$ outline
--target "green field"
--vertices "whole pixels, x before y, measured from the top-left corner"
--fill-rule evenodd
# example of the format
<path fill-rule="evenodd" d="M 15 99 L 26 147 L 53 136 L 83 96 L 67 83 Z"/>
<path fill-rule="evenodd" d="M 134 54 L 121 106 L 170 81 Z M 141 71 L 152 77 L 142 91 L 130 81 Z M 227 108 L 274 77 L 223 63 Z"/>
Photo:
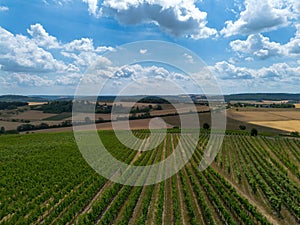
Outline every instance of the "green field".
<path fill-rule="evenodd" d="M 299 171 L 300 159 L 300 139 L 261 137 L 252 137 L 245 135 L 226 135 L 222 148 L 211 167 L 202 173 L 197 169 L 205 146 L 208 140 L 208 134 L 200 134 L 198 147 L 190 162 L 178 173 L 165 181 L 155 185 L 140 187 L 125 186 L 108 181 L 93 171 L 81 156 L 76 144 L 72 133 L 51 133 L 45 134 L 7 135 L 0 136 L 0 224 L 7 224 L 148 224 L 217 224 L 300 224 L 300 175 Z M 127 149 L 118 141 L 111 131 L 98 132 L 105 145 L 115 157 L 129 164 L 140 165 L 149 165 L 162 160 L 171 154 L 178 141 L 179 134 L 171 132 L 167 134 L 165 141 L 154 150 L 141 153 Z M 146 137 L 148 133 L 136 131 L 135 135 L 140 138 Z"/>

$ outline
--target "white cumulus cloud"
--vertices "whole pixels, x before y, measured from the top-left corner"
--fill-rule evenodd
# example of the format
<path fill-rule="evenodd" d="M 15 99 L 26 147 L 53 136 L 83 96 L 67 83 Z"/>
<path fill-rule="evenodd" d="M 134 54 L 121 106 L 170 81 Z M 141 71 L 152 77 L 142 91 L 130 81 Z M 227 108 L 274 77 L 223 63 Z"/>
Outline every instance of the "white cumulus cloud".
<path fill-rule="evenodd" d="M 56 60 L 51 53 L 45 50 L 37 45 L 34 39 L 29 39 L 28 37 L 21 35 L 14 35 L 1 27 L 0 28 L 0 63 L 2 66 L 1 70 L 12 71 L 20 71 L 24 72 L 28 71 L 35 72 L 41 72 L 62 71 L 66 69 L 66 66 L 63 61 Z"/>
<path fill-rule="evenodd" d="M 30 29 L 27 29 L 28 34 L 30 34 L 32 38 L 38 46 L 40 46 L 45 47 L 50 49 L 53 48 L 60 48 L 60 45 L 55 37 L 48 34 L 41 24 L 35 24 L 30 26 Z"/>
<path fill-rule="evenodd" d="M 267 0 L 263 1 L 259 0 L 245 0 L 245 9 L 240 13 L 239 18 L 235 21 L 230 20 L 226 22 L 226 26 L 222 29 L 220 33 L 226 37 L 239 34 L 244 35 L 254 34 L 269 31 L 278 29 L 279 27 L 283 27 L 289 25 L 292 20 L 299 18 L 299 0 Z"/>
<path fill-rule="evenodd" d="M 300 71 L 300 66 L 292 66 L 286 63 L 276 63 L 268 67 L 263 67 L 256 69 L 236 66 L 226 61 L 222 61 L 209 68 L 219 77 L 224 80 L 250 80 L 255 83 L 258 82 L 265 81 L 261 83 L 264 83 L 273 81 L 276 82 L 291 83 L 295 82 L 300 85 L 300 79 L 299 75 Z"/>
<path fill-rule="evenodd" d="M 88 7 L 89 13 L 94 15 L 97 16 L 99 12 L 97 11 L 99 11 L 98 4 L 98 0 L 82 0 L 83 2 L 88 4 Z"/>
<path fill-rule="evenodd" d="M 108 17 L 113 17 L 121 24 L 130 25 L 134 25 L 146 23 L 152 23 L 157 25 L 163 31 L 174 36 L 189 37 L 196 39 L 207 38 L 215 35 L 218 33 L 215 29 L 207 27 L 207 13 L 202 11 L 195 5 L 196 1 L 194 0 L 175 0 L 171 1 L 165 0 L 104 0 L 100 6 L 98 0 L 83 0 L 83 2 L 87 3 L 89 7 L 89 12 L 97 17 L 103 16 Z"/>
<path fill-rule="evenodd" d="M 300 55 L 300 24 L 297 24 L 296 27 L 296 31 L 297 29 L 295 36 L 296 37 L 291 38 L 290 42 L 285 45 L 284 48 L 287 52 L 287 54 L 296 55 Z"/>
<path fill-rule="evenodd" d="M 105 46 L 95 46 L 93 40 L 89 38 L 83 38 L 66 43 L 62 43 L 55 37 L 49 34 L 41 24 L 33 24 L 27 30 L 28 36 L 19 34 L 15 35 L 0 26 L 0 71 L 1 79 L 5 81 L 0 83 L 13 84 L 17 86 L 36 87 L 63 85 L 74 85 L 78 83 L 79 79 L 89 66 L 93 65 L 98 59 L 105 64 L 110 63 L 101 55 L 107 51 L 114 51 L 114 48 Z"/>
<path fill-rule="evenodd" d="M 144 55 L 145 54 L 149 51 L 146 49 L 140 49 L 140 54 Z"/>
<path fill-rule="evenodd" d="M 19 85 L 33 87 L 35 87 L 50 86 L 54 84 L 54 81 L 48 78 L 49 77 L 44 77 L 36 75 L 21 73 L 15 73 L 11 75 L 10 75 L 8 79 L 10 82 L 11 83 L 15 83 Z"/>
<path fill-rule="evenodd" d="M 237 40 L 230 42 L 230 47 L 242 57 L 256 57 L 260 59 L 266 59 L 271 57 L 282 56 L 289 57 L 300 56 L 300 24 L 296 24 L 296 30 L 295 37 L 291 38 L 289 42 L 285 44 L 281 44 L 276 42 L 270 41 L 270 38 L 266 37 L 261 34 L 255 34 L 249 35 L 246 40 Z"/>
<path fill-rule="evenodd" d="M 6 6 L 0 6 L 0 12 L 3 11 L 8 11 L 10 9 Z"/>
<path fill-rule="evenodd" d="M 231 48 L 236 52 L 247 53 L 245 54 L 250 54 L 257 57 L 262 59 L 266 59 L 273 56 L 277 56 L 282 54 L 282 49 L 280 44 L 275 42 L 271 42 L 269 38 L 264 36 L 260 34 L 249 35 L 246 41 L 238 40 L 232 41 L 230 44 Z"/>

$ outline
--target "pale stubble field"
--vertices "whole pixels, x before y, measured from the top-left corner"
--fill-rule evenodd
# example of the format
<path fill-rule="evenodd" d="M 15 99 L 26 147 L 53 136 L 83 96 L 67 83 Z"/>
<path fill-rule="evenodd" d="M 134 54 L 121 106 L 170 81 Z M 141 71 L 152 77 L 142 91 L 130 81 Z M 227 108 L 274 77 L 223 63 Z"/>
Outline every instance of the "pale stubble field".
<path fill-rule="evenodd" d="M 228 116 L 237 120 L 257 125 L 268 127 L 285 131 L 290 132 L 296 131 L 300 132 L 300 109 L 296 108 L 297 109 L 258 109 L 238 110 L 232 109 L 228 110 Z"/>

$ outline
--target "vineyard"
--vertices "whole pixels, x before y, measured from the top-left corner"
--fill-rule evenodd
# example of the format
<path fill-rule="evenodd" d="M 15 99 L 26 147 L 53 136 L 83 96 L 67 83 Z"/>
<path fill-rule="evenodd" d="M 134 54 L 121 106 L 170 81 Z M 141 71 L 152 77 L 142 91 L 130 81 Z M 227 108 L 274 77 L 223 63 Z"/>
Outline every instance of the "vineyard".
<path fill-rule="evenodd" d="M 158 184 L 140 187 L 123 186 L 105 179 L 92 170 L 82 157 L 78 149 L 72 133 L 62 133 L 11 135 L 0 136 L 0 224 L 118 224 L 122 225 L 195 224 L 300 224 L 300 139 L 261 136 L 253 137 L 246 135 L 226 134 L 221 150 L 210 167 L 202 173 L 198 168 L 204 150 L 210 135 L 202 132 L 199 138 L 198 146 L 189 163 L 174 176 Z M 144 152 L 133 151 L 123 146 L 117 139 L 112 131 L 100 131 L 99 135 L 106 147 L 115 158 L 132 165 L 150 165 L 161 161 L 170 155 L 180 139 L 180 134 L 175 132 L 168 132 L 163 142 L 153 150 Z M 147 137 L 147 132 L 135 131 L 135 135 L 141 139 Z M 182 143 L 182 151 L 187 151 Z"/>

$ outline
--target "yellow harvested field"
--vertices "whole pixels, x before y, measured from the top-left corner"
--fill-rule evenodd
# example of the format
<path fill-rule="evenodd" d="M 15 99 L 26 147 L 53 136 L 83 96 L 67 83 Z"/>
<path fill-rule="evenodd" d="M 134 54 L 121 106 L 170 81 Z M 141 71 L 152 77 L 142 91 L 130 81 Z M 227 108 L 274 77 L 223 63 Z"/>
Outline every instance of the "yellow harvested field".
<path fill-rule="evenodd" d="M 48 102 L 28 102 L 29 107 L 30 106 L 34 106 L 46 104 Z"/>
<path fill-rule="evenodd" d="M 296 131 L 300 131 L 300 109 L 281 109 L 277 110 L 275 109 L 259 109 L 261 110 L 246 111 L 242 111 L 228 110 L 227 113 L 228 117 L 232 118 L 232 119 L 261 126 L 267 127 L 280 130 L 291 132 Z"/>
<path fill-rule="evenodd" d="M 284 117 L 288 119 L 295 120 L 300 120 L 300 110 L 292 110 L 290 111 L 282 111 L 274 112 L 270 112 L 271 114 L 280 116 Z"/>
<path fill-rule="evenodd" d="M 298 109 L 300 109 L 300 104 L 295 104 L 295 107 Z"/>
<path fill-rule="evenodd" d="M 254 111 L 239 111 L 229 110 L 227 114 L 228 114 L 228 116 L 234 119 L 246 122 L 253 121 L 274 121 L 295 120 L 300 120 L 300 110 L 296 109 L 290 110 L 291 109 L 287 110 L 280 110 L 276 111 L 274 110 Z"/>
<path fill-rule="evenodd" d="M 300 120 L 285 120 L 283 121 L 250 121 L 249 123 L 262 126 L 269 127 L 277 129 L 286 131 L 291 132 L 297 131 L 300 132 Z"/>

